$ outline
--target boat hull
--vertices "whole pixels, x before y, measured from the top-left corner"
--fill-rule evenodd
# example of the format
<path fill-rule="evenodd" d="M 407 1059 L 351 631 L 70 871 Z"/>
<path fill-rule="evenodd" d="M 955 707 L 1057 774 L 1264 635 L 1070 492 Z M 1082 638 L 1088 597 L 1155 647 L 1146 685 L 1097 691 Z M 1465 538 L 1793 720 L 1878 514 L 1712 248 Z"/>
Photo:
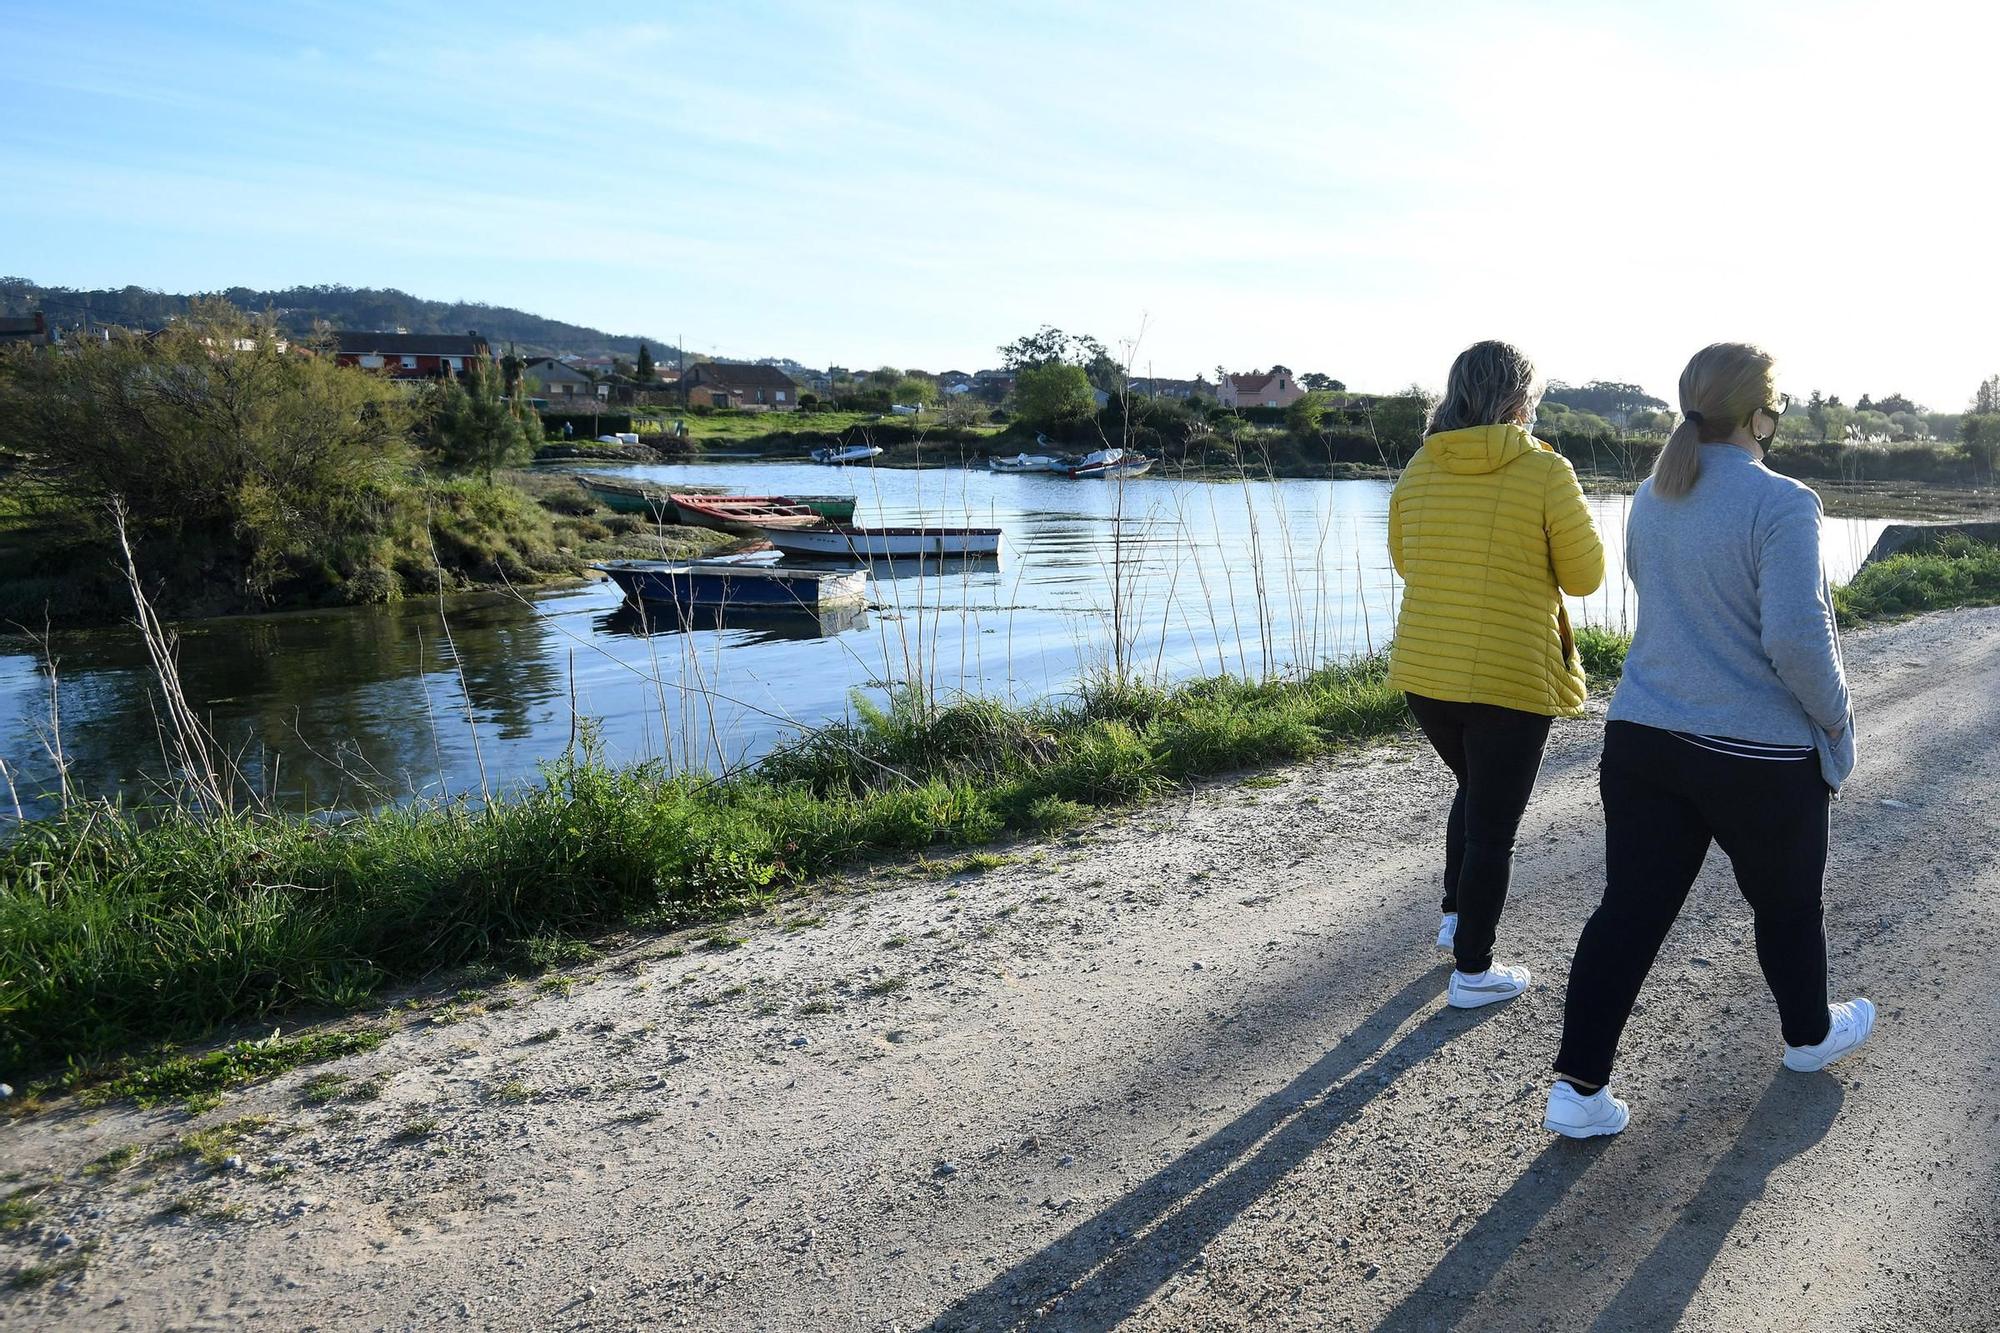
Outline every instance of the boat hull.
<path fill-rule="evenodd" d="M 791 610 L 815 611 L 831 606 L 860 604 L 866 597 L 866 572 L 860 569 L 840 570 L 787 569 L 770 565 L 735 564 L 725 561 L 628 561 L 609 561 L 595 566 L 617 584 L 630 602 L 651 606 L 667 606 L 678 610 L 734 608 L 767 612 Z"/>
<path fill-rule="evenodd" d="M 1114 463 L 1094 465 L 1069 469 L 1066 474 L 1073 479 L 1106 478 L 1120 478 L 1141 476 L 1150 470 L 1152 463 L 1151 459 L 1127 460 Z"/>
<path fill-rule="evenodd" d="M 579 479 L 579 484 L 596 500 L 615 512 L 646 516 L 660 522 L 671 522 L 675 516 L 675 507 L 666 493 L 626 489 L 603 485 Z"/>
<path fill-rule="evenodd" d="M 789 557 L 817 560 L 858 560 L 961 557 L 996 558 L 1001 554 L 1002 534 L 1000 529 L 945 528 L 861 528 L 833 525 L 803 529 L 767 528 L 762 533 L 773 547 Z"/>
<path fill-rule="evenodd" d="M 811 450 L 807 456 L 814 462 L 825 465 L 840 466 L 870 462 L 884 451 L 878 446 L 829 446 Z"/>
<path fill-rule="evenodd" d="M 989 470 L 998 473 L 1014 474 L 1029 473 L 1048 473 L 1060 470 L 1060 461 L 1053 457 L 1020 455 L 1012 458 L 989 457 L 987 461 Z"/>

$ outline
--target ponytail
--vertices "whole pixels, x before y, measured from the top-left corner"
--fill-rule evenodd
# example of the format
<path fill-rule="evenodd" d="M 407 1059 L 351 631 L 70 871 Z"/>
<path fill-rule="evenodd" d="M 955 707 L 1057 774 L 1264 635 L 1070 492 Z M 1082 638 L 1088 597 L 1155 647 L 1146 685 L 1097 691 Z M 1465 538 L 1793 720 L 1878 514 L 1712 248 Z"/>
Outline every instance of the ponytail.
<path fill-rule="evenodd" d="M 1692 491 L 1701 471 L 1701 444 L 1727 441 L 1741 425 L 1749 423 L 1756 412 L 1766 409 L 1776 400 L 1772 356 L 1754 345 L 1718 342 L 1701 350 L 1690 361 L 1678 382 L 1682 418 L 1656 461 L 1651 478 L 1655 495 L 1677 499 Z"/>
<path fill-rule="evenodd" d="M 1652 474 L 1652 483 L 1655 494 L 1668 498 L 1684 497 L 1693 487 L 1700 473 L 1701 424 L 1699 415 L 1682 417 L 1657 459 Z"/>

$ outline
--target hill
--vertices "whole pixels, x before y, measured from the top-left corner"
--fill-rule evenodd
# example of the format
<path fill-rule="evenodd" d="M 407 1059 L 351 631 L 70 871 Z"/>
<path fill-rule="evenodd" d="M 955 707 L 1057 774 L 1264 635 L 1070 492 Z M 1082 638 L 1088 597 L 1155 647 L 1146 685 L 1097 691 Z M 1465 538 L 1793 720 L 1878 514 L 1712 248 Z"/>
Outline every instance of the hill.
<path fill-rule="evenodd" d="M 237 287 L 205 293 L 167 293 L 134 286 L 117 289 L 79 289 L 43 286 L 21 277 L 0 278 L 0 315 L 17 315 L 45 309 L 52 323 L 68 329 L 90 322 L 154 329 L 185 313 L 191 301 L 201 296 L 220 297 L 249 312 L 274 311 L 287 331 L 303 335 L 321 320 L 337 328 L 375 330 L 402 328 L 412 333 L 461 333 L 475 329 L 498 348 L 513 342 L 524 354 L 634 357 L 639 342 L 647 343 L 657 361 L 666 362 L 679 354 L 666 340 L 640 335 L 620 335 L 543 317 L 516 309 L 477 303 L 426 300 L 395 289 L 351 288 L 337 285 L 301 286 L 277 291 Z"/>

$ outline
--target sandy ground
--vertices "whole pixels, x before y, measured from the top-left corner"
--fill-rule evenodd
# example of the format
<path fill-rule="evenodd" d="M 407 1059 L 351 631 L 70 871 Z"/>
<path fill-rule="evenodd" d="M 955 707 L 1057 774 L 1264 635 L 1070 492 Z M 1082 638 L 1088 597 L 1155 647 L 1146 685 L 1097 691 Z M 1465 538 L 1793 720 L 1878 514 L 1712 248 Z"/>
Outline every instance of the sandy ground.
<path fill-rule="evenodd" d="M 2000 925 L 2000 610 L 1949 613 L 1851 638 L 1863 765 L 1836 808 L 1828 919 L 1836 994 L 1868 993 L 1883 1013 L 1869 1047 L 1830 1074 L 1785 1073 L 1743 903 L 1714 855 L 1644 994 L 1616 1080 L 1634 1120 L 1617 1140 L 1558 1141 L 1538 1126 L 1571 946 L 1601 887 L 1595 723 L 1561 724 L 1525 827 L 1501 953 L 1537 973 L 1521 1001 L 1467 1013 L 1442 1006 L 1445 965 L 1431 949 L 1446 774 L 1407 739 L 1264 778 L 1206 784 L 1081 839 L 1009 849 L 1015 860 L 980 874 L 885 873 L 733 928 L 741 946 L 649 938 L 556 984 L 519 983 L 415 1015 L 379 1050 L 240 1092 L 203 1117 L 120 1108 L 52 1115 L 2 1128 L 5 1165 L 44 1211 L 0 1238 L 0 1272 L 86 1253 L 87 1268 L 29 1290 L 0 1291 L 9 1328 L 980 1329 L 1992 1329 L 1991 1257 L 2000 1246 L 2000 1060 L 1991 965 Z M 270 1116 L 235 1148 L 241 1167 L 170 1158 L 86 1174 L 83 1167 L 123 1143 L 153 1150 L 200 1126 Z M 350 1080 L 324 1103 L 306 1085 L 329 1071 Z"/>

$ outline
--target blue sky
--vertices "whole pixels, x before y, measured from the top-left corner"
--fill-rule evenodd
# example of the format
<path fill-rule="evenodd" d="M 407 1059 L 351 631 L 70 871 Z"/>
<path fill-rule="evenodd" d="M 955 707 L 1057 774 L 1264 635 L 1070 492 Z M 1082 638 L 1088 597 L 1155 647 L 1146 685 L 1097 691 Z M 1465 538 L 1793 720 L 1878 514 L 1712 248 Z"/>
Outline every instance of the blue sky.
<path fill-rule="evenodd" d="M 1480 336 L 1514 339 L 1554 377 L 1634 379 L 1666 397 L 1691 351 L 1716 338 L 1755 338 L 1780 354 L 1789 388 L 1909 395 L 1954 410 L 2000 362 L 1990 79 L 2000 28 L 1992 7 L 1938 3 L 1125 5 L 664 3 L 632 6 L 6 3 L 0 69 L 0 169 L 12 206 L 0 212 L 0 270 L 49 283 L 189 289 L 336 282 L 495 302 L 728 356 L 791 355 L 809 363 L 978 369 L 1001 343 L 1044 322 L 1091 333 L 1163 376 L 1284 363 L 1370 388 L 1439 383 L 1455 350 Z"/>

